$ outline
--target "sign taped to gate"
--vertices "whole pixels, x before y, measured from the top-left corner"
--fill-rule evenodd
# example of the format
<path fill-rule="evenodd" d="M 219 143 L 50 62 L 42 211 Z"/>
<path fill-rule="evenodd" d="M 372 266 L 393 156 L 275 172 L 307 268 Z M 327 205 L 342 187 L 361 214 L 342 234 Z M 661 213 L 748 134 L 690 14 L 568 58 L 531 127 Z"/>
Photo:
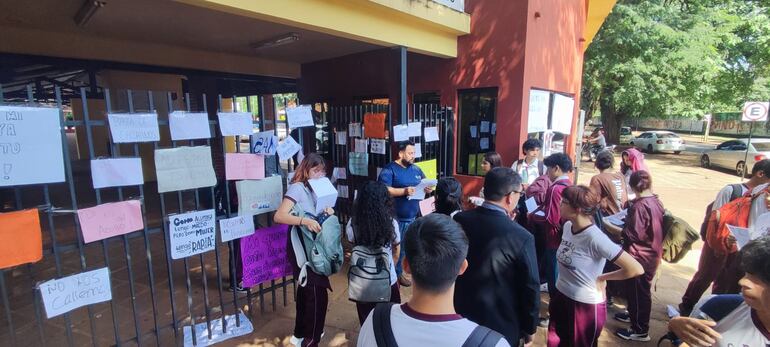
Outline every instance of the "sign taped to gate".
<path fill-rule="evenodd" d="M 277 154 L 277 147 L 279 143 L 278 138 L 273 131 L 264 131 L 255 134 L 252 136 L 251 145 L 252 152 L 256 154 L 273 155 Z"/>
<path fill-rule="evenodd" d="M 124 234 L 143 229 L 144 226 L 141 209 L 141 202 L 137 200 L 131 200 L 118 202 L 101 204 L 94 207 L 77 210 L 78 219 L 80 223 L 83 236 L 84 243 L 88 243 Z"/>
<path fill-rule="evenodd" d="M 169 114 L 169 127 L 172 141 L 211 138 L 211 132 L 209 124 L 208 113 L 203 112 L 193 113 L 175 111 Z"/>
<path fill-rule="evenodd" d="M 244 216 L 251 216 L 274 211 L 278 209 L 283 197 L 283 184 L 281 176 L 273 176 L 260 180 L 245 180 L 236 182 L 236 188 L 238 196 L 239 209 L 238 214 Z"/>
<path fill-rule="evenodd" d="M 155 158 L 156 174 L 159 193 L 207 187 L 215 185 L 216 181 L 215 173 L 213 167 L 210 148 L 209 146 L 198 146 L 194 147 L 184 147 L 165 149 L 155 149 Z"/>
<path fill-rule="evenodd" d="M 116 187 L 138 185 L 144 184 L 143 173 L 142 169 L 141 158 L 111 158 L 109 159 L 99 159 L 91 160 L 91 172 L 93 187 L 96 189 L 111 187 Z"/>
<path fill-rule="evenodd" d="M 219 221 L 221 237 L 222 242 L 226 242 L 232 240 L 241 238 L 250 235 L 254 233 L 254 222 L 252 216 L 238 216 L 226 219 L 222 219 Z"/>
<path fill-rule="evenodd" d="M 215 212 L 214 208 L 209 210 L 199 211 L 169 216 L 169 231 L 171 255 L 172 259 L 181 259 L 209 251 L 214 249 L 216 245 Z"/>
<path fill-rule="evenodd" d="M 47 318 L 49 319 L 81 307 L 101 302 L 110 301 L 112 298 L 109 269 L 106 267 L 73 275 L 59 279 L 51 280 L 38 285 L 44 305 Z"/>
<path fill-rule="evenodd" d="M 59 108 L 47 108 L 7 106 L 0 106 L 0 186 L 10 186 L 64 182 L 65 178 L 60 116 Z"/>
<path fill-rule="evenodd" d="M 424 132 L 425 142 L 432 142 L 439 141 L 439 137 L 438 128 L 436 127 L 425 127 Z"/>
<path fill-rule="evenodd" d="M 108 117 L 110 132 L 114 143 L 154 142 L 160 140 L 157 113 L 110 113 Z"/>
<path fill-rule="evenodd" d="M 273 226 L 259 229 L 253 234 L 247 237 L 241 239 L 241 250 L 243 269 L 243 287 L 251 287 L 260 283 L 280 278 L 291 274 L 292 270 L 287 253 L 287 246 L 288 226 L 280 224 Z"/>
<path fill-rule="evenodd" d="M 371 139 L 371 153 L 376 154 L 386 154 L 387 144 L 386 140 L 378 139 Z"/>
<path fill-rule="evenodd" d="M 368 176 L 368 168 L 369 158 L 368 153 L 349 152 L 348 168 L 351 175 L 362 176 Z"/>
<path fill-rule="evenodd" d="M 263 155 L 252 154 L 248 153 L 225 153 L 225 162 L 226 180 L 257 179 L 261 179 L 265 177 L 265 159 Z"/>
<path fill-rule="evenodd" d="M 280 160 L 289 160 L 293 155 L 302 150 L 302 146 L 290 135 L 285 138 L 283 142 L 280 142 L 277 148 L 277 153 Z"/>
<path fill-rule="evenodd" d="M 385 125 L 386 113 L 366 113 L 364 116 L 364 133 L 365 137 L 370 138 L 375 138 L 384 139 L 386 136 L 386 129 Z"/>
<path fill-rule="evenodd" d="M 437 162 L 436 158 L 431 160 L 425 161 L 415 163 L 422 171 L 425 176 L 425 178 L 430 179 L 437 179 L 438 174 L 437 173 Z"/>
<path fill-rule="evenodd" d="M 315 125 L 312 114 L 312 109 L 310 105 L 300 105 L 300 106 L 288 108 L 286 109 L 286 113 L 288 125 L 290 129 L 305 127 L 311 127 Z"/>
<path fill-rule="evenodd" d="M 231 113 L 218 113 L 218 120 L 221 132 L 223 136 L 250 136 L 253 132 L 253 124 L 252 115 L 247 112 L 235 112 Z"/>
<path fill-rule="evenodd" d="M 42 260 L 42 236 L 38 208 L 24 210 L 5 213 L 0 213 L 0 239 L 13 241 L 0 242 L 0 269 L 3 269 L 23 264 L 36 262 Z"/>

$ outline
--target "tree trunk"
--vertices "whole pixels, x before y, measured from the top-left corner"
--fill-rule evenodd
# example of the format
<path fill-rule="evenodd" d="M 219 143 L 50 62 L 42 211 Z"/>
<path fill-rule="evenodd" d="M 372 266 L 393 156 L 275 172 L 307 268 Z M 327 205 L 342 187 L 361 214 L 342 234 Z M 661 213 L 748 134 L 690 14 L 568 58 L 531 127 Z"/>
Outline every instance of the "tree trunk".
<path fill-rule="evenodd" d="M 600 102 L 601 115 L 603 127 L 604 127 L 606 140 L 608 144 L 619 144 L 620 130 L 622 123 L 625 118 L 625 114 L 620 113 L 616 112 L 613 108 L 606 105 L 602 102 Z"/>

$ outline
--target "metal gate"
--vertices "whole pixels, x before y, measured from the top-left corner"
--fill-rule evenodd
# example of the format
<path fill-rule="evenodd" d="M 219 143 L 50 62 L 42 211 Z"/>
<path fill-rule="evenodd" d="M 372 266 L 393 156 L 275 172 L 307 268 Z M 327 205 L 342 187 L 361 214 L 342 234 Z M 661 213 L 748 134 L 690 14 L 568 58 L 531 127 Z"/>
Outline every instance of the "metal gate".
<path fill-rule="evenodd" d="M 225 315 L 236 315 L 235 326 L 242 325 L 236 313 L 241 310 L 252 319 L 266 310 L 276 310 L 279 301 L 287 306 L 293 279 L 284 277 L 252 287 L 245 295 L 226 290 L 235 284 L 237 241 L 219 242 L 214 251 L 173 261 L 168 253 L 169 245 L 167 216 L 174 213 L 215 208 L 218 219 L 238 215 L 231 194 L 221 170 L 225 149 L 225 138 L 218 136 L 206 140 L 170 141 L 136 144 L 115 144 L 108 138 L 104 141 L 94 139 L 97 131 L 107 131 L 107 121 L 94 119 L 93 98 L 103 101 L 107 112 L 157 112 L 162 134 L 168 134 L 168 113 L 175 110 L 206 112 L 222 110 L 222 97 L 207 99 L 206 95 L 192 96 L 161 92 L 123 90 L 112 92 L 106 89 L 98 95 L 89 94 L 85 88 L 79 88 L 80 100 L 72 99 L 72 107 L 82 107 L 83 119 L 63 120 L 61 89 L 56 86 L 54 98 L 39 96 L 30 84 L 23 105 L 58 106 L 61 118 L 66 182 L 61 183 L 0 188 L 2 212 L 39 208 L 43 238 L 43 259 L 39 262 L 0 270 L 0 345 L 156 345 L 160 346 L 177 345 L 182 341 L 182 327 L 205 323 L 208 337 L 212 337 L 212 325 Z M 158 194 L 155 181 L 132 187 L 93 189 L 87 163 L 98 157 L 138 157 L 155 149 L 181 146 L 207 145 L 211 147 L 219 181 L 214 187 Z M 36 285 L 41 282 L 107 266 L 109 268 L 113 300 L 80 308 L 47 320 Z M 141 200 L 144 230 L 87 244 L 82 239 L 77 210 L 106 202 L 121 201 L 132 198 Z M 78 153 L 67 139 L 74 133 L 86 137 L 87 155 L 80 160 L 72 157 Z M 286 175 L 276 156 L 266 158 L 266 170 Z M 255 216 L 255 226 L 269 226 L 272 222 L 272 213 Z M 215 112 L 210 112 L 209 125 L 213 134 L 218 134 Z M 260 114 L 255 126 L 265 130 L 265 114 Z M 236 151 L 241 152 L 240 139 L 236 137 Z M 3 90 L 0 84 L 0 104 L 4 103 Z M 234 328 L 223 321 L 223 331 Z M 192 344 L 199 344 L 192 333 Z M 215 106 L 209 105 L 211 99 L 217 101 Z M 260 97 L 260 113 L 264 110 Z"/>

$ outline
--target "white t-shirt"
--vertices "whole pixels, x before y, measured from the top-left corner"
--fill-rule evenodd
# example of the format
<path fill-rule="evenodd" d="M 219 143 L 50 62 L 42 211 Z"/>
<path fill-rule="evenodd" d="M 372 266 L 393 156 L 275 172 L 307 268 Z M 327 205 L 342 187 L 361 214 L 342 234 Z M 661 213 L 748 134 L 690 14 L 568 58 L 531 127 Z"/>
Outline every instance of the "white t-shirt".
<path fill-rule="evenodd" d="M 390 266 L 390 281 L 391 285 L 395 284 L 397 279 L 396 274 L 394 261 L 392 256 L 388 257 Z M 355 244 L 355 235 L 352 226 L 352 219 L 348 221 L 346 228 L 346 235 L 348 239 L 351 243 Z M 398 222 L 393 218 L 394 236 L 394 241 L 393 245 L 397 245 L 401 242 L 400 238 L 400 234 Z M 393 254 L 391 246 L 386 246 L 388 247 L 383 247 L 383 251 L 388 254 Z"/>
<path fill-rule="evenodd" d="M 575 301 L 588 304 L 598 304 L 604 302 L 603 294 L 596 287 L 596 279 L 602 274 L 606 260 L 614 261 L 622 254 L 622 248 L 613 242 L 597 227 L 593 225 L 576 234 L 572 234 L 572 221 L 564 223 L 562 241 L 557 252 L 557 258 L 559 269 L 556 287 L 561 293 Z"/>
<path fill-rule="evenodd" d="M 743 302 L 738 307 L 718 321 L 716 325 L 712 328 L 722 336 L 713 346 L 716 347 L 730 347 L 757 346 L 759 347 L 770 346 L 770 332 L 764 327 L 759 319 L 752 311 L 750 306 Z M 712 296 L 700 302 L 696 307 L 692 316 L 698 318 L 703 318 L 698 316 L 702 304 L 719 296 Z"/>
<path fill-rule="evenodd" d="M 465 341 L 478 325 L 456 314 L 452 315 L 428 315 L 413 311 L 407 304 L 393 305 L 390 316 L 392 329 L 396 342 L 400 346 L 426 346 L 461 347 Z M 373 326 L 372 314 L 370 314 L 360 329 L 357 345 L 359 347 L 377 347 Z M 502 337 L 496 346 L 501 347 L 511 346 Z"/>
<path fill-rule="evenodd" d="M 541 174 L 539 171 L 539 160 L 535 159 L 531 164 L 527 164 L 526 161 L 521 161 L 521 165 L 518 160 L 514 162 L 511 168 L 515 171 L 520 175 L 522 179 L 522 183 L 529 185 L 533 183 Z"/>

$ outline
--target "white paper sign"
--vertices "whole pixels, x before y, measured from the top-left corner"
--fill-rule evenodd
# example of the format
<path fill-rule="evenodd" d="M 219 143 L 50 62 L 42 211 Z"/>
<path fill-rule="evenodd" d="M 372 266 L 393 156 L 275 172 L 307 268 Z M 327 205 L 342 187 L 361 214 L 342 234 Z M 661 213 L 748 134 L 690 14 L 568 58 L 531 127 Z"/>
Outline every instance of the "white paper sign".
<path fill-rule="evenodd" d="M 176 111 L 169 114 L 169 124 L 171 137 L 172 141 L 199 139 L 211 138 L 211 133 L 209 124 L 208 113 L 191 113 Z"/>
<path fill-rule="evenodd" d="M 409 140 L 409 132 L 408 125 L 397 125 L 393 127 L 394 139 L 395 142 L 405 141 Z"/>
<path fill-rule="evenodd" d="M 355 139 L 355 152 L 362 153 L 366 153 L 368 149 L 368 140 L 366 139 Z"/>
<path fill-rule="evenodd" d="M 346 145 L 347 143 L 347 132 L 343 131 L 340 131 L 336 132 L 336 144 L 339 145 Z"/>
<path fill-rule="evenodd" d="M 220 130 L 223 136 L 249 136 L 253 134 L 253 122 L 251 113 L 245 112 L 235 112 L 231 113 L 218 113 L 218 119 Z"/>
<path fill-rule="evenodd" d="M 496 134 L 496 123 L 492 123 L 491 126 L 491 134 L 494 135 Z"/>
<path fill-rule="evenodd" d="M 281 176 L 272 176 L 262 180 L 245 180 L 236 182 L 236 188 L 238 197 L 239 207 L 238 214 L 242 216 L 251 216 L 263 213 L 271 212 L 277 210 L 283 197 L 283 188 Z"/>
<path fill-rule="evenodd" d="M 0 106 L 0 186 L 10 186 L 61 182 L 65 180 L 60 117 L 58 109 L 8 106 Z"/>
<path fill-rule="evenodd" d="M 527 210 L 528 213 L 532 213 L 537 210 L 538 206 L 536 202 L 534 197 L 529 197 L 525 202 Z"/>
<path fill-rule="evenodd" d="M 156 113 L 114 113 L 108 115 L 110 132 L 114 143 L 124 143 L 147 142 L 159 141 L 160 139 L 158 124 L 158 118 Z"/>
<path fill-rule="evenodd" d="M 548 115 L 549 107 L 550 93 L 551 92 L 531 89 L 529 96 L 529 107 L 527 121 L 527 133 L 533 133 L 542 132 L 546 130 L 548 126 Z"/>
<path fill-rule="evenodd" d="M 187 325 L 183 326 L 183 347 L 190 347 L 211 346 L 223 341 L 233 338 L 249 334 L 253 332 L 253 326 L 251 322 L 243 313 L 239 311 L 239 316 L 240 326 L 236 325 L 237 321 L 235 315 L 225 315 L 226 333 L 224 330 L 223 323 L 221 318 L 211 320 L 210 324 L 211 332 L 211 337 L 209 340 L 208 326 L 207 322 L 198 323 L 194 327 L 194 332 L 196 339 L 196 344 L 193 344 L 193 330 L 191 326 Z"/>
<path fill-rule="evenodd" d="M 478 127 L 474 125 L 470 126 L 471 137 L 473 138 L 477 138 L 478 136 Z"/>
<path fill-rule="evenodd" d="M 555 94 L 552 115 L 552 130 L 564 134 L 570 134 L 573 120 L 574 108 L 574 99 L 570 97 L 564 96 L 559 94 Z"/>
<path fill-rule="evenodd" d="M 295 141 L 292 136 L 287 136 L 284 141 L 279 144 L 277 148 L 277 153 L 280 160 L 287 160 L 291 158 L 291 157 L 302 149 L 302 146 Z"/>
<path fill-rule="evenodd" d="M 221 219 L 219 223 L 222 242 L 226 242 L 248 236 L 255 232 L 255 228 L 252 216 L 237 216 L 226 219 Z"/>
<path fill-rule="evenodd" d="M 338 193 L 338 197 L 341 198 L 348 199 L 349 197 L 349 187 L 346 185 L 338 185 L 337 189 Z"/>
<path fill-rule="evenodd" d="M 338 197 L 338 192 L 327 177 L 308 180 L 313 192 L 316 196 L 316 209 L 315 214 L 319 214 L 329 207 L 333 208 Z"/>
<path fill-rule="evenodd" d="M 436 186 L 438 181 L 435 179 L 429 179 L 425 178 L 427 179 L 422 179 L 420 183 L 415 187 L 415 193 L 407 198 L 410 200 L 421 200 L 425 199 L 425 188 L 432 187 Z"/>
<path fill-rule="evenodd" d="M 114 187 L 140 185 L 144 183 L 141 158 L 114 158 L 112 159 L 103 159 L 91 160 L 91 172 L 93 185 L 95 189 L 110 187 Z"/>
<path fill-rule="evenodd" d="M 416 143 L 415 146 L 415 158 L 422 158 L 422 150 L 421 145 L 420 143 Z"/>
<path fill-rule="evenodd" d="M 424 130 L 425 142 L 432 142 L 439 141 L 439 137 L 438 128 L 436 127 L 426 127 Z"/>
<path fill-rule="evenodd" d="M 363 135 L 363 131 L 361 123 L 350 123 L 349 126 L 348 132 L 350 137 L 362 137 Z"/>
<path fill-rule="evenodd" d="M 484 137 L 480 139 L 480 148 L 483 150 L 489 149 L 490 143 L 489 138 L 485 137 Z"/>
<path fill-rule="evenodd" d="M 167 149 L 159 149 L 155 150 L 155 158 L 156 174 L 159 193 L 207 187 L 216 185 L 216 178 L 212 162 L 210 146 L 197 146 L 195 147 L 183 147 Z"/>
<path fill-rule="evenodd" d="M 169 231 L 171 254 L 172 259 L 180 259 L 206 252 L 212 250 L 216 247 L 215 209 L 199 211 L 169 216 Z"/>
<path fill-rule="evenodd" d="M 481 121 L 480 128 L 480 132 L 483 133 L 489 133 L 490 131 L 490 122 L 488 121 Z"/>
<path fill-rule="evenodd" d="M 296 107 L 286 109 L 287 117 L 289 128 L 311 127 L 315 125 L 312 114 L 312 109 L 310 105 L 301 105 Z"/>
<path fill-rule="evenodd" d="M 346 168 L 342 167 L 335 167 L 333 170 L 333 177 L 337 179 L 347 179 L 347 177 Z"/>
<path fill-rule="evenodd" d="M 109 269 L 106 267 L 73 275 L 59 279 L 51 280 L 40 284 L 38 287 L 40 291 L 48 319 L 52 318 L 80 307 L 97 303 L 108 301 L 112 300 Z"/>
<path fill-rule="evenodd" d="M 251 148 L 252 152 L 256 154 L 271 155 L 275 155 L 277 152 L 278 142 L 278 138 L 273 131 L 263 131 L 253 135 L 251 141 Z"/>
<path fill-rule="evenodd" d="M 751 234 L 748 228 L 744 228 L 731 225 L 728 224 L 727 227 L 731 234 L 735 237 L 737 245 L 737 249 L 739 250 L 745 246 L 751 239 Z"/>
<path fill-rule="evenodd" d="M 409 122 L 408 125 L 408 131 L 409 137 L 418 137 L 422 136 L 422 123 L 420 122 Z"/>
<path fill-rule="evenodd" d="M 371 139 L 371 153 L 378 154 L 386 154 L 386 148 L 387 144 L 386 140 L 382 139 Z"/>

